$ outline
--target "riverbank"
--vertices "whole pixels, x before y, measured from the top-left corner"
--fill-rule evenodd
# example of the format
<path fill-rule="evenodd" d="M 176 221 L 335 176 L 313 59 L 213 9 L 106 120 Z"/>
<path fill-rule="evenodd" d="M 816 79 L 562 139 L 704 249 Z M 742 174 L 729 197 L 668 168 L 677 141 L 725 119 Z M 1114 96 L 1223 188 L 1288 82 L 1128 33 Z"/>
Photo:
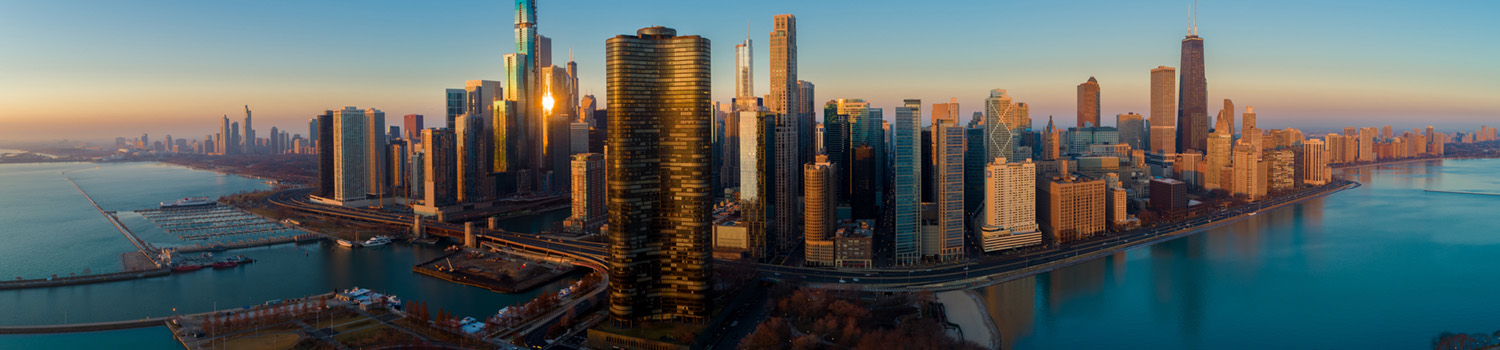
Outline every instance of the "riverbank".
<path fill-rule="evenodd" d="M 987 310 L 973 291 L 967 290 L 960 291 L 947 291 L 934 294 L 938 301 L 943 304 L 949 321 L 958 325 L 962 336 L 962 340 L 971 341 L 991 349 L 1000 349 L 1000 335 L 989 315 Z"/>

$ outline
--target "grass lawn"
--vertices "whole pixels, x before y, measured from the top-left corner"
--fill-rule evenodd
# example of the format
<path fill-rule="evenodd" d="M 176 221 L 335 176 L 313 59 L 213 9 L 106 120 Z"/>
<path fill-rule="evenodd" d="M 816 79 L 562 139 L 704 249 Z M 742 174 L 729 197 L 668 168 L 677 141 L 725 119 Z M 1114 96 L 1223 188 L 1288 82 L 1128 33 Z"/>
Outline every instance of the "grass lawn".
<path fill-rule="evenodd" d="M 337 323 L 334 324 L 337 325 L 332 328 L 335 332 L 343 332 L 357 329 L 371 325 L 379 323 L 374 320 L 366 318 L 361 318 L 357 321 L 340 325 Z"/>
<path fill-rule="evenodd" d="M 286 349 L 297 343 L 303 337 L 295 332 L 279 332 L 277 333 L 265 333 L 257 336 L 253 335 L 239 337 L 223 342 L 221 345 L 223 349 L 247 350 L 277 350 Z"/>

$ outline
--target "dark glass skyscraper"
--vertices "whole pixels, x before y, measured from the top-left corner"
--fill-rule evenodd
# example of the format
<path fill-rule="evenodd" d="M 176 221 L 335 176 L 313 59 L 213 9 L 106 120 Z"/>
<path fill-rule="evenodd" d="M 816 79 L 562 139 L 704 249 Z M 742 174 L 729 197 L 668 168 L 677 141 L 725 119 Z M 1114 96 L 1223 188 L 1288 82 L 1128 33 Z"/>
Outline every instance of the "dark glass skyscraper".
<path fill-rule="evenodd" d="M 331 109 L 315 117 L 315 121 L 312 138 L 316 140 L 317 146 L 319 170 L 319 189 L 315 192 L 322 197 L 331 197 L 336 186 L 335 169 L 333 115 Z M 221 145 L 226 144 L 221 140 Z"/>
<path fill-rule="evenodd" d="M 630 325 L 645 321 L 706 322 L 710 314 L 711 197 L 710 172 L 711 125 L 710 86 L 710 40 L 697 36 L 677 36 L 675 29 L 648 26 L 631 35 L 619 35 L 606 41 L 609 130 L 607 142 L 609 222 L 608 245 L 610 315 L 615 324 Z"/>
<path fill-rule="evenodd" d="M 1181 56 L 1177 132 L 1178 130 L 1177 147 L 1179 152 L 1190 150 L 1206 151 L 1207 147 L 1208 126 L 1206 81 L 1205 72 L 1203 39 L 1197 36 L 1195 28 L 1182 42 Z"/>

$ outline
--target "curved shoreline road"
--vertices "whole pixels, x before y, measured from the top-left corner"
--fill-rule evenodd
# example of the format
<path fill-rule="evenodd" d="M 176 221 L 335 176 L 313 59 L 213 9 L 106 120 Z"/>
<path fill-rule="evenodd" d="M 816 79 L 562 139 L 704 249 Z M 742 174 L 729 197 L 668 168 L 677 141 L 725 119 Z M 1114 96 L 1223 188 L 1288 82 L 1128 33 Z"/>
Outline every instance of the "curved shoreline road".
<path fill-rule="evenodd" d="M 842 270 L 765 264 L 758 264 L 762 276 L 773 279 L 797 278 L 810 283 L 831 286 L 849 285 L 875 289 L 924 289 L 941 290 L 973 288 L 1036 273 L 1098 257 L 1101 252 L 1110 253 L 1126 249 L 1154 244 L 1186 236 L 1248 217 L 1262 210 L 1286 205 L 1329 194 L 1359 185 L 1353 181 L 1337 180 L 1329 184 L 1303 189 L 1293 193 L 1172 223 L 1102 236 L 1037 251 L 991 256 L 982 256 L 962 264 L 921 267 L 910 269 Z M 596 242 L 581 242 L 476 228 L 481 239 L 523 248 L 571 256 L 605 265 L 607 252 L 604 244 Z M 306 199 L 312 189 L 296 189 L 276 193 L 267 199 L 274 204 L 301 211 L 397 225 L 411 225 L 412 216 L 312 203 Z M 426 221 L 428 227 L 462 233 L 462 225 Z"/>

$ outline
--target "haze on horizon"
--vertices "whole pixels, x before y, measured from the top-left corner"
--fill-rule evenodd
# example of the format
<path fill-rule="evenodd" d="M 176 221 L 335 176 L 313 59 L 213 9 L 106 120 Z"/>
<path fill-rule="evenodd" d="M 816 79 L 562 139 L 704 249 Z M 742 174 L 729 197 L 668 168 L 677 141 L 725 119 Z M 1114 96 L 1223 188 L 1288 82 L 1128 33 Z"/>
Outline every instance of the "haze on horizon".
<path fill-rule="evenodd" d="M 219 117 L 242 118 L 244 104 L 254 110 L 257 130 L 281 129 L 305 135 L 310 115 L 348 105 L 384 110 L 393 126 L 406 114 L 442 115 L 444 88 L 462 88 L 465 80 L 502 80 L 502 54 L 514 51 L 510 1 L 309 3 L 285 0 L 250 2 L 152 2 L 81 0 L 0 3 L 0 78 L 0 142 L 65 139 L 101 141 L 146 135 L 198 139 L 217 130 Z M 889 110 L 908 97 L 931 104 L 957 97 L 967 115 L 980 109 L 989 89 L 1006 88 L 1017 101 L 1029 103 L 1038 128 L 1052 115 L 1064 126 L 1075 118 L 1075 86 L 1093 76 L 1101 83 L 1104 123 L 1111 126 L 1114 113 L 1148 113 L 1149 69 L 1162 65 L 1177 67 L 1181 40 L 1187 31 L 1190 1 L 937 1 L 920 4 L 890 0 L 845 3 L 786 1 L 740 2 L 656 1 L 643 5 L 637 1 L 538 1 L 539 32 L 553 39 L 553 62 L 563 64 L 572 48 L 580 69 L 580 90 L 604 100 L 603 40 L 655 24 L 713 40 L 714 100 L 727 102 L 733 93 L 733 46 L 747 36 L 754 41 L 756 92 L 768 92 L 768 39 L 773 14 L 792 13 L 799 19 L 799 78 L 816 84 L 815 99 L 862 98 Z M 1294 127 L 1312 131 L 1353 126 L 1394 125 L 1398 130 L 1431 124 L 1442 130 L 1473 130 L 1500 117 L 1499 46 L 1490 45 L 1500 26 L 1489 18 L 1500 11 L 1500 1 L 1454 1 L 1441 6 L 1401 1 L 1366 2 L 1356 6 L 1329 0 L 1246 2 L 1204 1 L 1199 4 L 1199 33 L 1205 40 L 1210 106 L 1230 97 L 1238 106 L 1255 105 L 1262 125 L 1271 128 Z"/>

